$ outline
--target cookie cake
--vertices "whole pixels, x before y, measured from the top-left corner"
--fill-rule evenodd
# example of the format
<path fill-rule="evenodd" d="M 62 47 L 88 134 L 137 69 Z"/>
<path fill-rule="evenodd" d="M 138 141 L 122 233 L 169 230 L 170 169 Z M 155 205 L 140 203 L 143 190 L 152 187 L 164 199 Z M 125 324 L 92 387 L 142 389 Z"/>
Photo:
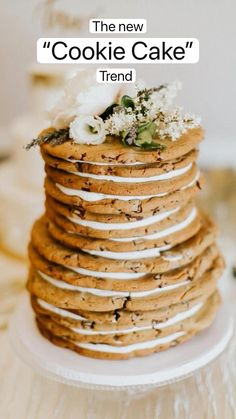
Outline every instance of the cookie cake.
<path fill-rule="evenodd" d="M 204 183 L 197 165 L 198 146 L 203 137 L 203 131 L 197 118 L 172 105 L 172 101 L 179 87 L 178 82 L 150 89 L 134 87 L 128 92 L 121 86 L 113 84 L 96 84 L 93 74 L 86 72 L 70 80 L 66 87 L 64 96 L 52 112 L 52 127 L 42 132 L 28 147 L 39 144 L 45 165 L 45 213 L 33 226 L 29 247 L 30 269 L 27 285 L 38 327 L 43 336 L 56 345 L 70 349 L 82 355 L 104 359 L 123 359 L 150 354 L 164 350 L 186 341 L 211 325 L 215 317 L 220 301 L 217 282 L 222 273 L 224 263 L 215 242 L 217 230 L 213 222 L 197 208 L 194 198 Z"/>

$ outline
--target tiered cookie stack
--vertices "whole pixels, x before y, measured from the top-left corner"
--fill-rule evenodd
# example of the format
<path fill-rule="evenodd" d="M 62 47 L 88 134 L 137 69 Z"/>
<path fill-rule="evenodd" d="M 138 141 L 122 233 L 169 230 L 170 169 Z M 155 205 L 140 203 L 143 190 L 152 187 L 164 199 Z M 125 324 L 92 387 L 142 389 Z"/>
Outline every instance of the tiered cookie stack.
<path fill-rule="evenodd" d="M 42 145 L 42 153 L 46 166 L 46 214 L 34 224 L 29 252 L 31 264 L 28 286 L 39 329 L 43 335 L 57 345 L 70 348 L 83 355 L 99 358 L 121 359 L 148 354 L 166 349 L 188 339 L 211 324 L 215 316 L 220 299 L 216 286 L 223 267 L 223 262 L 215 243 L 215 228 L 211 221 L 195 207 L 194 198 L 203 183 L 196 164 L 198 144 L 204 135 L 199 127 L 188 131 L 176 142 L 164 140 L 167 147 L 164 151 L 141 150 L 136 147 L 127 147 L 114 138 L 96 146 L 77 144 L 71 141 L 55 146 L 48 144 Z"/>

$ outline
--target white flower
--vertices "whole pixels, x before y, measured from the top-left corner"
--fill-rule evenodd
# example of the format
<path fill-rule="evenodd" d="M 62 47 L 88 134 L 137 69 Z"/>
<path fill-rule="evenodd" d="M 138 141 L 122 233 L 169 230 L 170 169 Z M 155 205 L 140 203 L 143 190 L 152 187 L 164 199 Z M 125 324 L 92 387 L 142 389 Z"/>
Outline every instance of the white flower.
<path fill-rule="evenodd" d="M 50 113 L 50 116 L 52 124 L 56 129 L 64 128 L 70 124 L 76 116 L 87 115 L 97 116 L 103 113 L 107 107 L 116 102 L 119 95 L 120 85 L 112 83 L 108 84 L 98 83 L 96 82 L 95 71 L 93 70 L 84 69 L 79 71 L 76 76 L 70 79 L 66 85 L 64 94 Z"/>
<path fill-rule="evenodd" d="M 83 144 L 89 144 L 93 145 L 100 144 L 105 140 L 106 135 L 105 126 L 103 121 L 100 117 L 86 116 L 79 116 L 74 119 L 70 124 L 70 136 L 76 143 Z"/>
<path fill-rule="evenodd" d="M 121 133 L 126 131 L 130 129 L 135 122 L 136 120 L 134 113 L 132 113 L 132 111 L 129 113 L 122 110 L 123 111 L 113 113 L 105 122 L 106 131 L 113 135 L 121 135 Z"/>
<path fill-rule="evenodd" d="M 172 141 L 176 141 L 180 136 L 190 129 L 198 127 L 200 124 L 200 118 L 193 116 L 195 115 L 188 114 L 183 112 L 182 108 L 177 107 L 171 110 L 163 112 L 164 113 L 159 114 L 155 120 L 157 127 L 158 136 L 162 139 L 169 137 Z"/>

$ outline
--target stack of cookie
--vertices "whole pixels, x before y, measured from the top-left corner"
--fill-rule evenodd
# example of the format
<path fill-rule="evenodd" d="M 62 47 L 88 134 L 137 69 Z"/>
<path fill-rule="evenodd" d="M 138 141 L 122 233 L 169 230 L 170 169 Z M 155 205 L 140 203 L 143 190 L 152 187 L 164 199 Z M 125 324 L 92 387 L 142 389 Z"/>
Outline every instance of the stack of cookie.
<path fill-rule="evenodd" d="M 43 335 L 57 345 L 69 348 L 85 356 L 110 359 L 123 359 L 157 352 L 185 341 L 210 325 L 214 319 L 220 299 L 216 286 L 223 269 L 223 261 L 215 243 L 216 229 L 208 217 L 196 208 L 194 198 L 202 184 L 202 178 L 196 164 L 198 145 L 203 136 L 202 128 L 195 128 L 182 135 L 177 141 L 164 140 L 165 150 L 145 150 L 124 145 L 117 139 L 109 138 L 102 144 L 93 146 L 75 143 L 69 140 L 60 145 L 44 144 L 41 149 L 46 171 L 45 189 L 46 193 L 46 211 L 44 216 L 35 223 L 29 248 L 31 267 L 28 282 L 28 286 L 39 329 Z"/>

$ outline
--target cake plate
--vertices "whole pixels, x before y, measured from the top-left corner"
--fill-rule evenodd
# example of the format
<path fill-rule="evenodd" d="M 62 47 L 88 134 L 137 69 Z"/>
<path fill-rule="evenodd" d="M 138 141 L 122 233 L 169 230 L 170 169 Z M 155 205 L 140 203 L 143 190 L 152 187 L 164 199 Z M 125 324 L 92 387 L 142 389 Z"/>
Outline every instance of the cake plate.
<path fill-rule="evenodd" d="M 220 308 L 215 321 L 211 327 L 189 341 L 168 350 L 145 357 L 119 361 L 99 360 L 78 355 L 72 351 L 55 346 L 41 335 L 37 328 L 28 296 L 24 296 L 20 302 L 17 309 L 10 322 L 9 335 L 12 346 L 21 359 L 42 375 L 59 382 L 73 386 L 92 389 L 109 390 L 144 389 L 149 387 L 165 385 L 189 376 L 212 361 L 224 351 L 228 344 L 233 333 L 233 320 L 224 307 Z"/>

